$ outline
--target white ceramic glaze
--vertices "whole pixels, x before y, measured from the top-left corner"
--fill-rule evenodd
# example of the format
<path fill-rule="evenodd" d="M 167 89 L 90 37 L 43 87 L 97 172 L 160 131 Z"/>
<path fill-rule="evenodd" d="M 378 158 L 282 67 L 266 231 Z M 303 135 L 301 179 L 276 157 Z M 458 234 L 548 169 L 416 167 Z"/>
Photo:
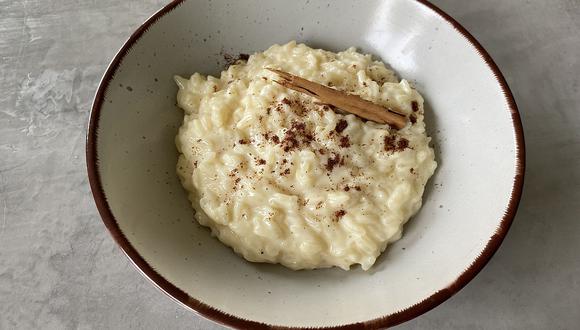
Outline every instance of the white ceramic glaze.
<path fill-rule="evenodd" d="M 468 35 L 427 4 L 413 0 L 365 1 L 205 1 L 185 0 L 158 14 L 136 33 L 110 67 L 95 101 L 89 131 L 88 165 L 93 191 L 106 224 L 122 247 L 146 275 L 182 303 L 213 319 L 233 326 L 272 325 L 291 327 L 323 327 L 347 325 L 368 321 L 375 325 L 396 324 L 433 307 L 465 285 L 491 256 L 505 234 L 517 207 L 523 176 L 523 143 L 517 111 L 499 73 Z M 400 75 L 414 82 L 426 101 L 426 120 L 434 145 L 439 166 L 425 193 L 423 209 L 405 226 L 404 237 L 389 248 L 370 271 L 333 269 L 295 272 L 276 265 L 253 264 L 236 255 L 193 221 L 192 209 L 175 173 L 177 154 L 173 141 L 184 114 L 175 105 L 176 87 L 171 77 L 176 74 L 186 76 L 194 72 L 218 75 L 224 64 L 223 54 L 251 53 L 293 39 L 337 52 L 353 45 L 382 59 Z"/>

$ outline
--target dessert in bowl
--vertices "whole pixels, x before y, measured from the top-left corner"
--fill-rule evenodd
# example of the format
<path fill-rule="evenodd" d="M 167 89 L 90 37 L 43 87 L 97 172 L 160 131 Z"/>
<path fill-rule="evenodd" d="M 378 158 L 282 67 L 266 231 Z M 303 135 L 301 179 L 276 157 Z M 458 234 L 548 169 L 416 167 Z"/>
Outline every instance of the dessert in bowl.
<path fill-rule="evenodd" d="M 481 46 L 458 24 L 427 2 L 406 0 L 372 1 L 359 4 L 348 1 L 318 2 L 296 5 L 285 1 L 249 2 L 188 0 L 172 2 L 137 30 L 113 60 L 98 90 L 89 123 L 87 158 L 91 186 L 103 221 L 125 253 L 148 278 L 183 305 L 211 319 L 235 327 L 375 327 L 399 324 L 436 306 L 464 286 L 484 266 L 502 241 L 514 216 L 523 183 L 524 155 L 523 135 L 517 109 L 502 75 Z M 412 90 L 400 110 L 410 116 L 414 101 L 425 100 L 419 106 L 426 129 L 423 140 L 430 136 L 437 168 L 425 186 L 422 208 L 405 224 L 402 238 L 389 246 L 377 260 L 360 260 L 366 271 L 356 265 L 346 272 L 338 267 L 295 271 L 281 265 L 248 262 L 212 236 L 208 228 L 199 225 L 190 202 L 175 171 L 179 153 L 174 143 L 185 114 L 178 104 L 174 75 L 189 78 L 193 72 L 216 76 L 224 69 L 223 53 L 261 53 L 273 44 L 283 44 L 295 39 L 317 49 L 339 52 L 353 46 L 389 66 L 398 75 L 397 85 L 404 77 Z M 319 113 L 320 119 L 329 116 L 323 129 L 313 135 L 335 131 L 340 120 L 346 120 L 347 126 L 327 141 L 329 148 L 365 163 L 374 157 L 389 157 L 396 153 L 385 149 L 385 128 L 377 128 L 367 121 L 368 131 L 384 130 L 366 157 L 356 156 L 363 153 L 362 119 L 333 109 Z M 285 128 L 292 128 L 294 113 L 307 98 L 268 83 L 263 90 L 280 88 L 275 94 L 286 92 L 289 105 L 276 98 L 284 113 L 270 114 L 289 121 Z M 249 148 L 265 157 L 269 149 L 273 159 L 259 158 L 251 164 L 259 172 L 262 159 L 271 167 L 284 156 L 284 146 L 270 144 L 260 147 L 238 142 L 233 148 Z M 311 153 L 318 142 L 310 141 L 306 149 L 294 150 L 291 157 L 315 157 L 317 170 L 326 169 L 329 156 Z M 338 223 L 344 226 L 358 209 L 340 209 L 328 208 L 327 217 L 345 211 Z M 275 67 L 329 86 L 329 82 L 282 65 Z M 342 136 L 348 136 L 354 152 L 339 151 Z M 311 265 L 342 265 L 322 259 Z M 387 107 L 386 100 L 360 94 Z M 383 247 L 378 243 L 367 255 L 375 255 Z M 200 189 L 209 189 L 205 178 L 199 178 Z M 368 192 L 379 206 L 374 212 L 380 213 L 379 196 Z M 207 130 L 203 138 L 218 137 L 216 132 Z M 287 131 L 277 131 L 279 140 L 284 138 Z M 275 79 L 273 74 L 264 72 L 266 79 Z M 290 173 L 294 174 L 300 169 L 297 163 Z M 268 169 L 284 173 L 284 167 Z M 307 264 L 303 268 L 317 268 Z"/>

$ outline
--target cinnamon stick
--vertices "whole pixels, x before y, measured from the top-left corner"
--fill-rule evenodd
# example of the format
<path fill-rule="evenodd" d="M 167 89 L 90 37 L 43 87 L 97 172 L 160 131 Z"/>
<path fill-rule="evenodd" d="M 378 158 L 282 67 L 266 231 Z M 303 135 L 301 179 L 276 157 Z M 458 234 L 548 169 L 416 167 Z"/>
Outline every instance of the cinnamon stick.
<path fill-rule="evenodd" d="M 280 70 L 266 68 L 279 75 L 282 79 L 276 82 L 281 85 L 288 88 L 311 96 L 316 98 L 322 103 L 332 105 L 345 111 L 356 115 L 362 118 L 382 124 L 388 124 L 397 129 L 405 127 L 407 120 L 406 116 L 391 109 L 376 104 L 364 99 L 357 95 L 349 94 L 331 88 L 305 79 Z"/>

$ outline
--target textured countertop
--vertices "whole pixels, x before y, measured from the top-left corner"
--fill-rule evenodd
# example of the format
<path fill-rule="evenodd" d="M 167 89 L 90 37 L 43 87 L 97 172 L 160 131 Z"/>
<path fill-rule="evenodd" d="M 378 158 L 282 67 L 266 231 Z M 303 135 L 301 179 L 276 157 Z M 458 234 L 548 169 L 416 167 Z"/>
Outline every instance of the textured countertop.
<path fill-rule="evenodd" d="M 137 272 L 106 231 L 97 213 L 87 183 L 84 158 L 85 128 L 93 95 L 102 74 L 115 52 L 138 25 L 167 1 L 160 0 L 0 0 L 0 329 L 62 328 L 109 329 L 143 328 L 148 329 L 216 329 L 220 327 L 178 306 Z M 434 2 L 464 25 L 489 51 L 507 78 L 521 111 L 527 147 L 527 168 L 524 193 L 516 219 L 508 236 L 492 261 L 466 288 L 434 310 L 403 325 L 400 329 L 578 329 L 580 319 L 580 0 L 493 0 L 481 1 L 439 0 Z"/>

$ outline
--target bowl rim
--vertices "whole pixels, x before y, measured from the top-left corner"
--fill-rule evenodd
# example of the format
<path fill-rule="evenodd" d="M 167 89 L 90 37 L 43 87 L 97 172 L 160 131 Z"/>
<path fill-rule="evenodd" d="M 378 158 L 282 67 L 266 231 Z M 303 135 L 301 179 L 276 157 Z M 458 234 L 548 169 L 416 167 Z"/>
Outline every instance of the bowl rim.
<path fill-rule="evenodd" d="M 414 0 L 442 18 L 464 37 L 476 50 L 491 70 L 504 95 L 507 102 L 513 123 L 516 143 L 516 171 L 507 208 L 494 235 L 490 238 L 482 252 L 467 269 L 462 272 L 448 287 L 441 289 L 422 301 L 403 310 L 367 321 L 328 327 L 293 327 L 279 326 L 245 319 L 222 311 L 206 304 L 190 296 L 163 277 L 150 265 L 145 260 L 133 246 L 122 232 L 107 202 L 100 177 L 97 150 L 97 135 L 100 113 L 108 87 L 123 59 L 134 45 L 151 26 L 186 0 L 173 0 L 147 19 L 126 41 L 110 63 L 99 84 L 92 106 L 89 118 L 86 139 L 86 160 L 89 184 L 98 210 L 102 220 L 117 244 L 141 274 L 171 298 L 188 309 L 208 319 L 226 326 L 238 328 L 269 329 L 361 329 L 389 327 L 397 325 L 419 316 L 441 304 L 460 290 L 480 272 L 497 250 L 506 236 L 516 214 L 523 190 L 525 167 L 525 146 L 523 128 L 516 102 L 502 73 L 487 51 L 483 47 L 467 30 L 448 14 L 427 0 Z"/>

